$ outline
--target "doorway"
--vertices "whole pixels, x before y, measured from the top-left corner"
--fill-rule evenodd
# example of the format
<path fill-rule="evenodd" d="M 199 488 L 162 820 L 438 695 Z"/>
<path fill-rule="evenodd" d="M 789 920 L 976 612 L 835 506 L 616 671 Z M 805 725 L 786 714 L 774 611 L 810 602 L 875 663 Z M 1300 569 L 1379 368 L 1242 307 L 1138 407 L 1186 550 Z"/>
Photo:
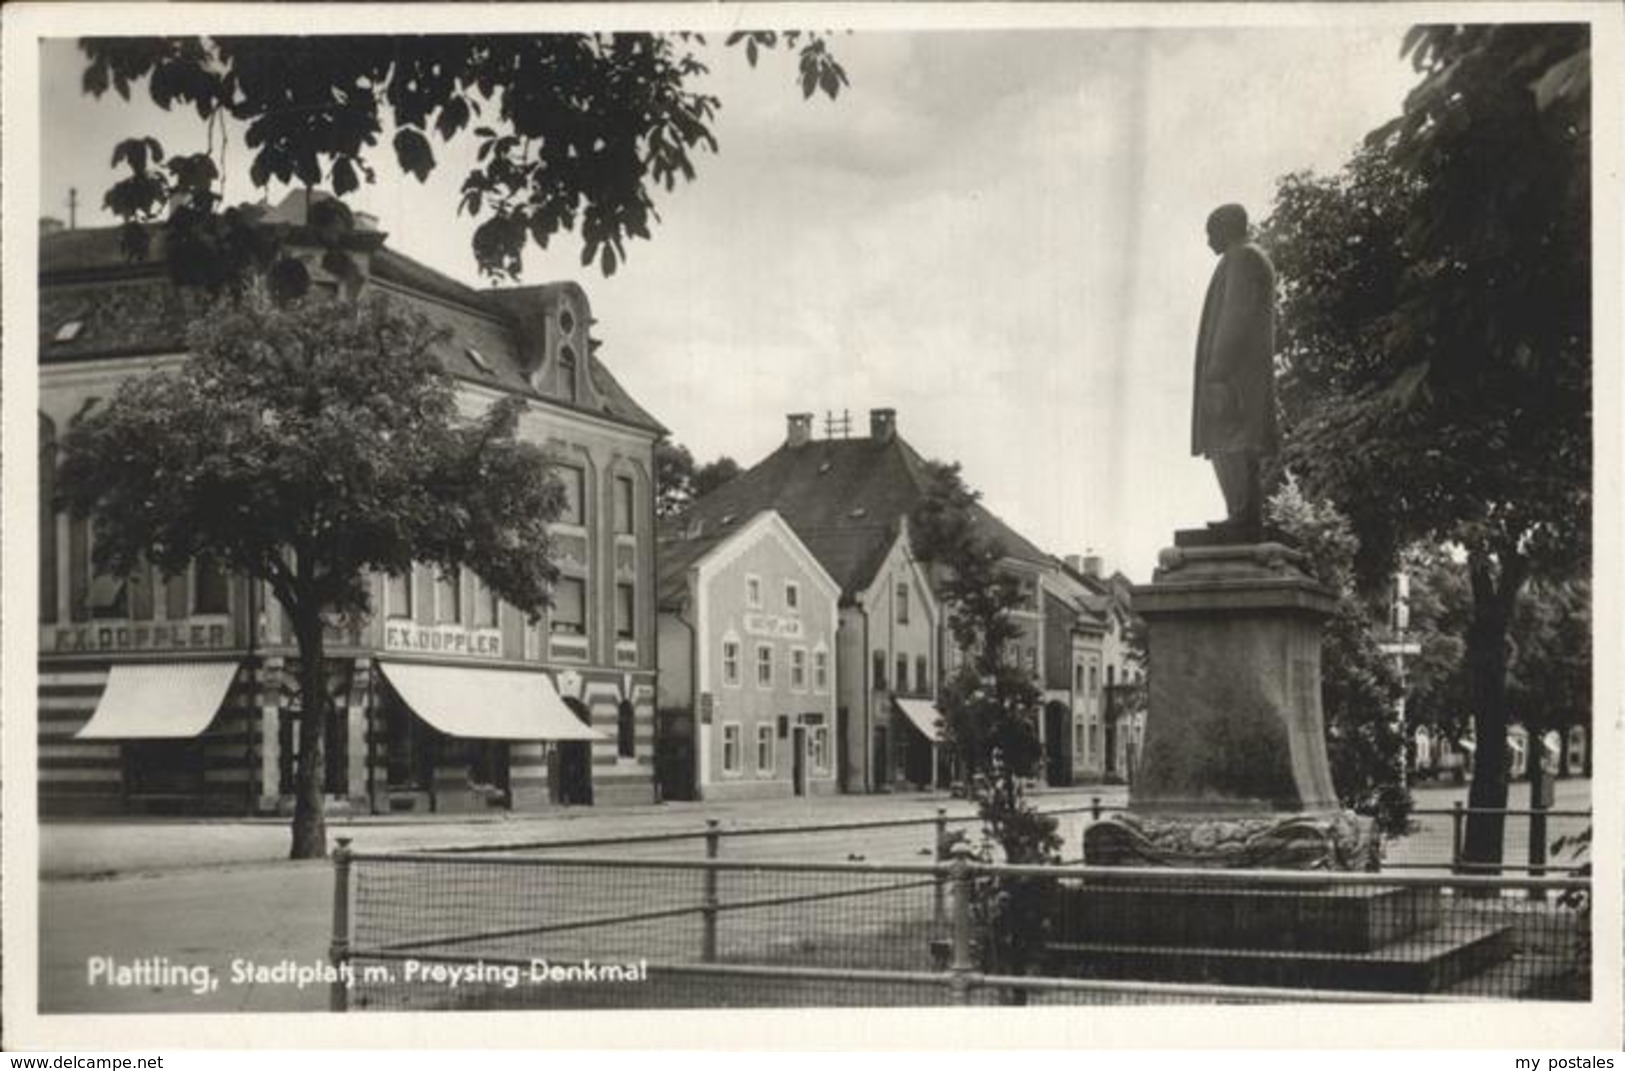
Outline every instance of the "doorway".
<path fill-rule="evenodd" d="M 799 797 L 807 795 L 807 767 L 808 733 L 806 725 L 795 725 L 792 730 L 792 779 L 794 795 Z"/>
<path fill-rule="evenodd" d="M 549 765 L 552 801 L 564 805 L 591 805 L 593 801 L 592 770 L 592 743 L 585 741 L 559 741 L 554 746 Z M 564 697 L 564 702 L 583 724 L 591 725 L 590 713 L 585 705 L 573 697 Z"/>
<path fill-rule="evenodd" d="M 1051 701 L 1044 709 L 1044 747 L 1047 783 L 1054 787 L 1066 787 L 1072 785 L 1072 766 L 1069 744 L 1072 735 L 1069 731 L 1070 713 L 1066 704 L 1059 701 Z"/>

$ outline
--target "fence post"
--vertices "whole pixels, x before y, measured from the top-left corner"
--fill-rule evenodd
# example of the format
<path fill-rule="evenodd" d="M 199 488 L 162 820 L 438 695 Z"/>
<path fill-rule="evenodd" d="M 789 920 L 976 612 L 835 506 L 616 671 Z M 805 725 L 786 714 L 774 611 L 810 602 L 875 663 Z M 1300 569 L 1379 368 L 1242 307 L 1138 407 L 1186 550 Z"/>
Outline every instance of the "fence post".
<path fill-rule="evenodd" d="M 934 879 L 933 908 L 933 923 L 932 932 L 935 937 L 940 937 L 944 929 L 946 918 L 946 876 L 940 866 L 946 861 L 948 852 L 947 839 L 947 822 L 946 809 L 939 807 L 936 812 L 934 861 L 939 865 Z"/>
<path fill-rule="evenodd" d="M 1451 863 L 1453 872 L 1460 873 L 1464 846 L 1464 829 L 1465 809 L 1464 802 L 1457 800 L 1454 804 L 1452 815 L 1452 844 Z"/>
<path fill-rule="evenodd" d="M 1543 767 L 1544 753 L 1536 753 L 1537 757 L 1531 764 L 1530 785 L 1530 804 L 1528 846 L 1529 876 L 1533 878 L 1544 877 L 1547 858 L 1547 812 L 1552 801 L 1549 794 L 1550 782 Z M 1545 901 L 1545 889 L 1531 887 L 1528 891 L 1530 901 L 1539 902 Z"/>
<path fill-rule="evenodd" d="M 970 974 L 974 966 L 971 950 L 972 930 L 971 922 L 969 845 L 957 842 L 951 850 L 950 878 L 952 885 L 953 907 L 950 970 L 950 991 L 952 1004 L 969 1004 Z"/>
<path fill-rule="evenodd" d="M 1097 822 L 1101 820 L 1102 812 L 1101 797 L 1097 795 L 1091 797 L 1091 820 Z"/>
<path fill-rule="evenodd" d="M 701 957 L 703 962 L 710 963 L 716 961 L 717 951 L 718 895 L 718 871 L 713 867 L 708 867 L 704 874 L 702 909 L 702 920 L 703 924 Z M 718 858 L 720 843 L 719 823 L 717 819 L 706 819 L 705 848 L 707 861 L 713 861 Z"/>
<path fill-rule="evenodd" d="M 333 912 L 332 933 L 328 957 L 337 974 L 329 988 L 329 1010 L 340 1012 L 347 1010 L 348 998 L 348 986 L 346 976 L 352 968 L 348 967 L 350 951 L 350 878 L 352 862 L 351 837 L 337 837 L 337 846 L 333 854 L 334 874 Z"/>

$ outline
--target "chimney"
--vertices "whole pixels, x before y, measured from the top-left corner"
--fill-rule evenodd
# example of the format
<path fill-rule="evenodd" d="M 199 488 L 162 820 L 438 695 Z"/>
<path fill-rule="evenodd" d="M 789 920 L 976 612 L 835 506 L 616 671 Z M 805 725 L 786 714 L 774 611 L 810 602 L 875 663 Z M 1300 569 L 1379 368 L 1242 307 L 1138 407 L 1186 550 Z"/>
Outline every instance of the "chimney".
<path fill-rule="evenodd" d="M 65 225 L 61 220 L 53 217 L 39 217 L 39 236 L 42 238 L 65 231 Z"/>
<path fill-rule="evenodd" d="M 1073 554 L 1064 556 L 1063 561 L 1064 565 L 1070 570 L 1075 573 L 1082 574 L 1084 571 L 1083 557 L 1080 555 Z"/>
<path fill-rule="evenodd" d="M 1091 554 L 1083 557 L 1083 573 L 1092 578 L 1101 579 L 1103 571 L 1103 560 L 1100 556 Z"/>
<path fill-rule="evenodd" d="M 812 429 L 813 413 L 792 413 L 787 415 L 787 434 L 786 445 L 791 448 L 797 448 L 808 444 L 812 438 Z"/>
<path fill-rule="evenodd" d="M 896 410 L 892 408 L 871 409 L 870 416 L 870 438 L 879 442 L 889 442 L 896 437 Z"/>

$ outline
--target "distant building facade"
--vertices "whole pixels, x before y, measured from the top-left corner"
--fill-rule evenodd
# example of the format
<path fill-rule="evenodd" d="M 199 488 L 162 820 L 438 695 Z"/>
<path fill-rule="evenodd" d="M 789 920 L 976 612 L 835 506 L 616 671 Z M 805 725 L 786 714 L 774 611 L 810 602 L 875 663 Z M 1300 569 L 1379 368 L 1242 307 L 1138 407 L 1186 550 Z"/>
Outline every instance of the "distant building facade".
<path fill-rule="evenodd" d="M 380 293 L 423 313 L 450 332 L 438 355 L 464 406 L 476 410 L 512 394 L 528 401 L 519 434 L 550 449 L 569 501 L 554 533 L 562 572 L 553 609 L 535 624 L 501 601 L 470 571 L 448 577 L 421 566 L 408 577 L 371 577 L 374 617 L 362 627 L 329 631 L 326 673 L 334 710 L 322 775 L 330 812 L 534 810 L 557 804 L 647 802 L 653 799 L 655 628 L 652 447 L 664 429 L 624 391 L 594 354 L 588 296 L 573 283 L 479 292 L 390 250 L 382 233 L 362 226 L 349 243 L 367 292 Z M 297 746 L 297 653 L 287 622 L 264 588 L 200 562 L 182 576 L 101 577 L 92 566 L 93 526 L 52 511 L 58 444 L 76 413 L 110 396 L 125 378 L 181 367 L 186 325 L 204 309 L 204 298 L 169 281 L 160 233 L 152 261 L 131 265 L 121 254 L 115 229 L 59 231 L 42 236 L 40 274 L 39 796 L 42 813 L 267 813 L 291 807 Z M 307 202 L 298 193 L 262 219 L 299 250 Z M 312 252 L 307 260 L 317 287 L 336 286 Z"/>
<path fill-rule="evenodd" d="M 946 784 L 955 776 L 941 746 L 940 711 L 936 705 L 942 683 L 963 661 L 949 636 L 934 577 L 914 558 L 907 519 L 927 489 L 927 462 L 899 435 L 895 409 L 872 409 L 867 437 L 851 437 L 841 432 L 815 439 L 812 414 L 789 414 L 783 445 L 730 482 L 694 502 L 680 519 L 684 530 L 703 538 L 769 509 L 779 514 L 836 582 L 840 590 L 837 669 L 839 697 L 836 712 L 837 782 L 842 792 L 882 792 Z M 972 509 L 976 531 L 998 541 L 1006 552 L 1000 567 L 1020 582 L 1025 598 L 1012 617 L 1020 631 L 1007 653 L 1043 682 L 1048 671 L 1050 628 L 1043 601 L 1047 580 L 1061 570 L 1061 564 L 979 505 Z M 1063 780 L 1071 760 L 1069 742 L 1063 740 L 1057 777 Z M 1043 734 L 1043 711 L 1035 709 L 1032 716 Z M 1070 675 L 1072 635 L 1064 639 Z M 1061 736 L 1073 736 L 1068 715 Z"/>
<path fill-rule="evenodd" d="M 836 791 L 835 717 L 838 667 L 837 635 L 839 587 L 782 519 L 770 509 L 708 534 L 668 531 L 662 542 L 659 589 L 659 769 L 663 798 L 708 800 L 823 795 Z"/>

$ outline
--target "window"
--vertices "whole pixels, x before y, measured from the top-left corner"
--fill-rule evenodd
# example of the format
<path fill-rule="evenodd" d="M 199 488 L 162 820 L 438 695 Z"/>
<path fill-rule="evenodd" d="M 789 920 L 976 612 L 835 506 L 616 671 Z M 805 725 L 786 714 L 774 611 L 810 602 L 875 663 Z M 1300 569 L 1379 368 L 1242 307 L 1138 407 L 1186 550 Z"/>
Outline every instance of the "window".
<path fill-rule="evenodd" d="M 474 626 L 481 628 L 497 627 L 499 620 L 499 600 L 494 591 L 476 576 L 475 581 L 474 608 Z"/>
<path fill-rule="evenodd" d="M 757 656 L 756 667 L 757 665 L 756 679 L 759 687 L 770 687 L 774 684 L 773 647 L 768 644 L 758 644 L 756 652 Z"/>
<path fill-rule="evenodd" d="M 633 585 L 621 583 L 616 585 L 615 612 L 615 622 L 616 634 L 619 639 L 631 640 L 635 636 L 635 590 Z"/>
<path fill-rule="evenodd" d="M 784 600 L 786 610 L 791 613 L 799 613 L 799 585 L 793 581 L 787 581 L 785 585 Z"/>
<path fill-rule="evenodd" d="M 578 578 L 561 578 L 555 586 L 553 594 L 554 604 L 550 625 L 552 633 L 584 635 L 586 631 L 585 604 L 585 582 Z"/>
<path fill-rule="evenodd" d="M 723 772 L 735 774 L 741 772 L 741 726 L 737 723 L 728 723 L 723 726 L 722 733 L 723 749 L 722 758 Z"/>
<path fill-rule="evenodd" d="M 91 616 L 96 619 L 120 619 L 128 616 L 128 585 L 125 579 L 105 574 L 97 574 L 91 578 L 88 594 L 88 603 Z"/>
<path fill-rule="evenodd" d="M 630 477 L 616 476 L 614 482 L 614 532 L 621 534 L 631 534 L 634 530 L 634 482 Z"/>
<path fill-rule="evenodd" d="M 413 617 L 412 596 L 412 570 L 399 575 L 389 575 L 386 580 L 386 592 L 387 614 L 390 618 L 409 618 Z"/>
<path fill-rule="evenodd" d="M 1074 663 L 1073 684 L 1073 690 L 1081 695 L 1085 692 L 1084 675 L 1084 667 L 1082 663 Z"/>
<path fill-rule="evenodd" d="M 1025 662 L 1027 670 L 1031 673 L 1036 673 L 1038 668 L 1038 664 L 1036 648 L 1029 646 L 1025 652 Z"/>
<path fill-rule="evenodd" d="M 752 608 L 760 608 L 762 604 L 762 591 L 760 578 L 754 575 L 746 575 L 746 604 Z"/>
<path fill-rule="evenodd" d="M 564 488 L 565 494 L 565 505 L 558 520 L 562 523 L 579 526 L 585 525 L 585 471 L 577 466 L 562 464 L 556 466 L 555 470 Z"/>
<path fill-rule="evenodd" d="M 439 572 L 436 582 L 436 622 L 461 624 L 462 620 L 462 587 L 460 570 Z"/>
<path fill-rule="evenodd" d="M 736 687 L 740 682 L 740 643 L 736 640 L 724 640 L 722 646 L 722 668 L 723 684 Z"/>
<path fill-rule="evenodd" d="M 1097 696 L 1099 690 L 1098 667 L 1092 664 L 1088 667 L 1088 695 L 1091 697 Z"/>
<path fill-rule="evenodd" d="M 922 692 L 928 692 L 930 688 L 928 664 L 926 657 L 922 655 L 916 658 L 915 667 L 915 681 L 916 689 Z"/>
<path fill-rule="evenodd" d="M 577 397 L 577 385 L 578 381 L 576 353 L 567 345 L 560 348 L 558 359 L 558 385 L 560 396 L 569 401 L 575 401 Z"/>
<path fill-rule="evenodd" d="M 771 724 L 757 725 L 756 758 L 756 768 L 759 773 L 772 773 L 775 767 L 774 756 L 774 728 Z"/>
<path fill-rule="evenodd" d="M 896 620 L 898 624 L 905 625 L 909 623 L 909 588 L 907 583 L 899 583 L 896 587 Z"/>
<path fill-rule="evenodd" d="M 876 651 L 873 655 L 873 677 L 872 686 L 874 690 L 885 690 L 887 686 L 886 681 L 886 661 L 884 652 Z"/>
<path fill-rule="evenodd" d="M 824 650 L 814 651 L 813 660 L 814 689 L 821 692 L 826 691 L 828 687 L 828 652 Z"/>
<path fill-rule="evenodd" d="M 805 648 L 796 647 L 790 651 L 790 686 L 796 690 L 806 690 L 807 652 Z"/>
<path fill-rule="evenodd" d="M 635 712 L 632 702 L 623 699 L 619 704 L 617 712 L 617 753 L 620 758 L 635 758 Z"/>
<path fill-rule="evenodd" d="M 1088 758 L 1085 748 L 1085 726 L 1083 722 L 1079 721 L 1074 723 L 1074 761 L 1084 761 Z"/>
<path fill-rule="evenodd" d="M 229 612 L 229 586 L 226 574 L 217 561 L 209 557 L 200 557 L 193 564 L 193 613 L 200 615 L 222 615 Z"/>
<path fill-rule="evenodd" d="M 818 726 L 812 730 L 812 764 L 816 770 L 828 771 L 830 766 L 828 727 Z"/>
<path fill-rule="evenodd" d="M 896 677 L 894 683 L 894 687 L 897 692 L 908 692 L 908 668 L 909 662 L 907 654 L 897 654 L 896 659 Z"/>

